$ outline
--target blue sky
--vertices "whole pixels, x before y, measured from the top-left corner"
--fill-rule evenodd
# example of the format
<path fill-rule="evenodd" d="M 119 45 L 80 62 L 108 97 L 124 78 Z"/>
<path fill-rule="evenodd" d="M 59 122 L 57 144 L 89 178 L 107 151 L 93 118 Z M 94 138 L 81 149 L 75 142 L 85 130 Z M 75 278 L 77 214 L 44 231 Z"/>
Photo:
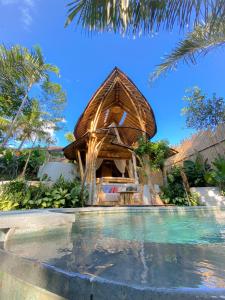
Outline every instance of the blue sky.
<path fill-rule="evenodd" d="M 199 59 L 198 64 L 194 66 L 180 65 L 177 70 L 158 80 L 151 86 L 148 81 L 149 75 L 160 61 L 161 57 L 170 51 L 178 40 L 182 38 L 182 34 L 177 31 L 160 33 L 153 37 L 143 37 L 135 39 L 107 33 L 90 36 L 71 26 L 65 29 L 64 24 L 66 17 L 66 4 L 70 1 L 62 0 L 0 0 L 0 42 L 7 45 L 20 44 L 29 48 L 37 44 L 41 46 L 47 62 L 55 64 L 60 68 L 61 72 L 60 82 L 67 93 L 68 101 L 65 113 L 67 131 L 72 131 L 75 123 L 92 95 L 113 68 L 117 66 L 129 76 L 147 98 L 155 113 L 158 130 L 154 140 L 163 139 L 168 139 L 171 144 L 176 144 L 181 140 L 190 135 L 191 131 L 185 128 L 185 120 L 180 113 L 181 109 L 184 105 L 182 99 L 185 89 L 197 85 L 210 95 L 214 92 L 224 97 L 225 50 L 219 49 L 213 51 L 205 57 Z M 63 132 L 58 132 L 58 145 L 66 145 Z"/>

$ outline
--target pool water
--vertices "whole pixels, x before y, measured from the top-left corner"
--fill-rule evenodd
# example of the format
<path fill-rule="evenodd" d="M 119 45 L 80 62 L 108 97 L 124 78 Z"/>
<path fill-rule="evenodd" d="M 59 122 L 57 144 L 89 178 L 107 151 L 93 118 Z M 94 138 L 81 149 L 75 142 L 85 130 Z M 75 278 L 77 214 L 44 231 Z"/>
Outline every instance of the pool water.
<path fill-rule="evenodd" d="M 225 213 L 216 218 L 211 216 L 186 214 L 186 215 L 162 213 L 157 215 L 140 212 L 142 213 L 113 214 L 109 215 L 89 217 L 90 216 L 83 217 L 74 225 L 74 232 L 81 233 L 85 236 L 99 234 L 103 235 L 105 237 L 115 238 L 121 240 L 161 243 L 184 244 L 204 244 L 225 243 Z"/>
<path fill-rule="evenodd" d="M 212 288 L 225 288 L 225 212 L 192 213 L 191 211 L 184 214 L 167 212 L 166 211 L 155 214 L 150 212 L 105 213 L 101 214 L 93 213 L 79 215 L 70 232 L 58 234 L 50 234 L 46 233 L 42 235 L 12 240 L 7 245 L 7 249 L 20 256 L 36 259 L 61 269 L 66 272 L 86 274 L 135 286 L 173 288 L 184 287 L 197 288 L 201 287 Z"/>

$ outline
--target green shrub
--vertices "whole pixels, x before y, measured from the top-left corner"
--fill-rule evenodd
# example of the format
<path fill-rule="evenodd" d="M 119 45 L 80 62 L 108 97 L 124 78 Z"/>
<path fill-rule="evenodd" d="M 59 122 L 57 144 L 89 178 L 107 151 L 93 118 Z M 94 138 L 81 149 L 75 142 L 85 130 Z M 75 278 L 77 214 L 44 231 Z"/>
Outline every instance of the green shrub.
<path fill-rule="evenodd" d="M 28 185 L 26 181 L 22 180 L 15 180 L 1 186 L 0 203 L 0 210 L 28 209 L 43 208 L 53 208 L 74 207 L 78 207 L 82 206 L 81 191 L 81 183 L 77 180 L 70 182 L 65 181 L 62 177 L 57 182 L 50 187 L 40 182 L 37 186 Z M 85 200 L 88 195 L 86 188 L 83 193 Z"/>
<path fill-rule="evenodd" d="M 0 210 L 26 209 L 38 208 L 36 202 L 38 198 L 42 196 L 47 189 L 48 188 L 40 183 L 37 187 L 33 186 L 29 186 L 26 181 L 22 180 L 15 180 L 1 186 L 0 201 Z"/>
<path fill-rule="evenodd" d="M 219 156 L 212 162 L 213 168 L 213 169 L 205 174 L 205 178 L 208 184 L 218 186 L 221 190 L 223 195 L 224 192 L 225 194 L 225 158 L 221 156 Z"/>
<path fill-rule="evenodd" d="M 12 180 L 17 178 L 22 172 L 29 154 L 28 152 L 29 150 L 18 151 L 10 149 L 2 149 L 0 152 L 1 157 L 0 158 L 0 180 Z M 40 166 L 44 163 L 45 159 L 45 151 L 37 149 L 33 149 L 35 150 L 32 150 L 30 158 L 28 163 L 26 172 L 26 176 L 25 176 L 27 180 L 33 180 L 37 178 L 37 174 Z"/>
<path fill-rule="evenodd" d="M 27 167 L 25 177 L 28 180 L 33 180 L 37 179 L 37 175 L 39 168 L 45 161 L 45 151 L 43 150 L 37 149 L 33 149 L 31 153 L 29 161 Z M 20 175 L 21 174 L 29 154 L 29 150 L 24 150 L 19 154 L 18 158 L 19 170 L 18 175 Z"/>
<path fill-rule="evenodd" d="M 167 185 L 163 187 L 162 186 L 162 190 L 161 199 L 167 204 L 172 204 L 180 206 L 184 206 L 193 205 L 191 206 L 199 205 L 199 198 L 197 194 L 187 194 L 184 189 L 183 182 L 180 171 L 181 171 L 181 167 L 175 166 L 170 170 L 170 172 L 167 177 Z"/>
<path fill-rule="evenodd" d="M 192 193 L 188 195 L 189 200 L 188 198 L 188 200 L 191 206 L 195 206 L 202 205 L 200 201 L 200 197 L 198 193 Z"/>
<path fill-rule="evenodd" d="M 144 138 L 140 138 L 138 142 L 138 146 L 135 150 L 135 153 L 141 158 L 148 156 L 151 167 L 154 170 L 162 169 L 166 158 L 169 157 L 170 150 L 168 141 L 160 140 L 162 141 L 152 142 Z"/>
<path fill-rule="evenodd" d="M 10 180 L 15 178 L 18 176 L 19 166 L 18 159 L 14 153 L 13 150 L 9 149 L 5 149 L 0 151 L 0 156 L 1 154 L 0 161 L 0 179 L 3 180 Z"/>
<path fill-rule="evenodd" d="M 199 153 L 194 161 L 188 160 L 184 161 L 183 165 L 183 169 L 188 179 L 189 185 L 192 187 L 203 187 L 207 186 L 207 183 L 205 177 L 206 173 L 210 171 L 210 166 L 207 162 L 207 160 L 204 160 L 202 156 Z"/>
<path fill-rule="evenodd" d="M 186 197 L 182 179 L 180 172 L 181 168 L 177 166 L 174 166 L 170 171 L 170 172 L 167 176 L 167 185 L 163 187 L 162 188 L 162 192 L 161 197 L 164 202 L 168 204 L 181 205 L 188 205 L 188 202 Z"/>

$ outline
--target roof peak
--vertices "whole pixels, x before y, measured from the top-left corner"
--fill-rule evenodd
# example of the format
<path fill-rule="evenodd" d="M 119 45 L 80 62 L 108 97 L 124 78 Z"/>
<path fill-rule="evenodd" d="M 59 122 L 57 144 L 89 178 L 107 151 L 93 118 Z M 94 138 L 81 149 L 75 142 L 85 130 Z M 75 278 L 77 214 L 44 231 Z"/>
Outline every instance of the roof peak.
<path fill-rule="evenodd" d="M 123 72 L 119 67 L 115 66 L 111 72 L 111 73 L 116 72 L 123 73 Z"/>

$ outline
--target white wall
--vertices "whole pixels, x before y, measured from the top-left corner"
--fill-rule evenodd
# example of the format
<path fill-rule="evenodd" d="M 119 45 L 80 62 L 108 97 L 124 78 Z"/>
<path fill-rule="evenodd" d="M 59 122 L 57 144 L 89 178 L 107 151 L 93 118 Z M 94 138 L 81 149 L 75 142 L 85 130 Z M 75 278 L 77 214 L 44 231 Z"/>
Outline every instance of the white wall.
<path fill-rule="evenodd" d="M 55 162 L 48 162 L 39 168 L 38 177 L 39 178 L 41 179 L 46 173 L 48 177 L 52 182 L 58 181 L 57 180 L 61 175 L 63 176 L 65 180 L 68 180 L 72 181 L 75 177 L 79 176 L 78 174 L 76 165 L 71 163 Z"/>
<path fill-rule="evenodd" d="M 221 195 L 219 188 L 215 187 L 193 187 L 189 189 L 191 190 L 189 191 L 199 194 L 200 198 L 201 203 L 207 206 L 216 206 L 225 207 L 225 197 Z"/>

